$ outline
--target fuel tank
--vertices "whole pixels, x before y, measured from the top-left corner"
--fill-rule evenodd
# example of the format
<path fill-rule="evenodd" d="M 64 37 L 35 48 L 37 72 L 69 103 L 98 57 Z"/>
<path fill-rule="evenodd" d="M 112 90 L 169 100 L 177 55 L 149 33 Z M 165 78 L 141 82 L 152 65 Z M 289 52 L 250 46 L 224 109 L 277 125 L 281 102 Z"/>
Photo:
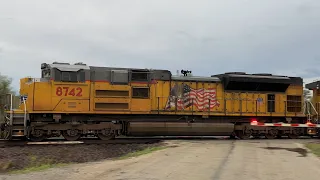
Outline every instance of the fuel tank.
<path fill-rule="evenodd" d="M 128 126 L 127 136 L 227 136 L 231 135 L 234 130 L 234 124 L 230 123 L 197 123 L 177 122 L 130 122 Z"/>

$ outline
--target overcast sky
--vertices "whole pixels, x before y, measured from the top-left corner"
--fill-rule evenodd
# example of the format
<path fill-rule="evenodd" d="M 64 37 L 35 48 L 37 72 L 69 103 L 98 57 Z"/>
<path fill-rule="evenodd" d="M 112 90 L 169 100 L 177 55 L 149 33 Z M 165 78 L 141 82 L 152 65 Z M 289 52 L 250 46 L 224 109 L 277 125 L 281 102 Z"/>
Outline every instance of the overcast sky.
<path fill-rule="evenodd" d="M 58 0 L 53 1 L 39 0 L 18 1 L 14 0 L 0 0 L 0 73 L 13 78 L 13 86 L 19 88 L 19 78 L 26 76 L 40 77 L 40 64 L 44 62 L 50 63 L 54 61 L 71 62 L 81 62 L 96 66 L 111 66 L 126 67 L 168 69 L 174 73 L 178 70 L 185 69 L 192 70 L 194 75 L 209 75 L 233 71 L 242 71 L 250 73 L 271 73 L 308 78 L 320 77 L 320 0 L 236 0 L 232 1 L 212 0 L 122 0 L 70 0 L 66 1 Z"/>

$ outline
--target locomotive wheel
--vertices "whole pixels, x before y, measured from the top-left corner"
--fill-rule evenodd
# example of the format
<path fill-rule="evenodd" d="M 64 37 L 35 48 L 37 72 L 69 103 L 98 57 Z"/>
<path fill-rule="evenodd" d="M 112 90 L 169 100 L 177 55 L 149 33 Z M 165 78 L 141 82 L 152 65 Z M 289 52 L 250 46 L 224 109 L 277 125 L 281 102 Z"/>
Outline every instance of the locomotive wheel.
<path fill-rule="evenodd" d="M 34 133 L 30 135 L 29 139 L 34 142 L 40 142 L 46 139 L 46 137 L 43 130 L 36 129 L 35 131 L 34 129 Z"/>
<path fill-rule="evenodd" d="M 277 135 L 277 139 L 282 139 L 282 135 L 280 134 L 281 135 Z"/>
<path fill-rule="evenodd" d="M 98 138 L 102 140 L 110 140 L 115 138 L 115 134 L 113 133 L 108 129 L 104 129 L 100 131 L 97 135 Z"/>
<path fill-rule="evenodd" d="M 269 139 L 276 139 L 278 135 L 278 130 L 276 129 L 270 129 L 272 130 L 268 130 L 270 131 L 266 134 L 265 135 L 266 138 Z"/>
<path fill-rule="evenodd" d="M 299 130 L 298 129 L 294 129 L 293 128 L 292 133 L 288 134 L 288 137 L 291 139 L 297 139 L 299 136 Z"/>
<path fill-rule="evenodd" d="M 34 142 L 40 142 L 46 139 L 47 138 L 43 135 L 44 136 L 38 136 L 30 135 L 29 139 Z"/>
<path fill-rule="evenodd" d="M 243 140 L 247 139 L 250 139 L 252 133 L 250 132 L 252 131 L 245 131 L 237 130 L 236 133 L 237 137 L 241 139 L 245 139 Z"/>
<path fill-rule="evenodd" d="M 254 140 L 255 139 L 260 139 L 261 135 L 259 134 L 252 134 Z"/>
<path fill-rule="evenodd" d="M 288 137 L 291 139 L 296 139 L 300 136 L 298 134 L 290 133 L 292 134 L 288 134 Z"/>
<path fill-rule="evenodd" d="M 231 139 L 236 139 L 236 135 L 233 134 L 228 137 Z"/>
<path fill-rule="evenodd" d="M 104 141 L 109 140 L 116 138 L 115 137 L 115 135 L 114 134 L 104 135 L 102 133 L 98 133 L 97 135 L 100 140 L 106 140 Z"/>
<path fill-rule="evenodd" d="M 80 139 L 81 135 L 82 134 L 78 131 L 80 130 L 74 129 L 70 129 L 62 131 L 62 135 L 66 140 L 71 141 L 75 141 L 79 139 Z"/>
<path fill-rule="evenodd" d="M 265 134 L 265 137 L 268 139 L 276 139 L 278 137 L 272 134 L 268 133 L 269 134 Z"/>

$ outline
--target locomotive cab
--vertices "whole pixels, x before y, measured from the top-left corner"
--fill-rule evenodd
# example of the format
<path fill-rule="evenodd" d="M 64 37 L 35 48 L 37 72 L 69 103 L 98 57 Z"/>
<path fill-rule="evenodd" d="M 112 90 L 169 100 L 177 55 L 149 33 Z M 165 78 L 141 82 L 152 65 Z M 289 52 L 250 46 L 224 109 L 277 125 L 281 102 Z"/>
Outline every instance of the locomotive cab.
<path fill-rule="evenodd" d="M 32 111 L 77 111 L 88 110 L 89 104 L 88 100 L 83 100 L 89 98 L 89 86 L 86 82 L 86 79 L 89 79 L 90 74 L 88 70 L 89 68 L 88 66 L 79 63 L 72 65 L 68 63 L 58 63 L 54 63 L 49 65 L 50 64 L 43 63 L 41 66 L 41 78 L 36 79 L 28 78 L 21 79 L 20 92 L 21 96 L 27 97 L 27 110 Z"/>

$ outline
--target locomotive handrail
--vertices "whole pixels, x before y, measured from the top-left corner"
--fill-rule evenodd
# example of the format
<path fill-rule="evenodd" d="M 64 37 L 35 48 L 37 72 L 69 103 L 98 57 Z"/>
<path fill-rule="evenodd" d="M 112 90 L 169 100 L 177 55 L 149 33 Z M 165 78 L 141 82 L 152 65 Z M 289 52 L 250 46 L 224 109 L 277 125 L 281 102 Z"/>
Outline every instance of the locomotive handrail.
<path fill-rule="evenodd" d="M 26 135 L 26 134 L 27 130 L 26 132 L 27 128 L 27 106 L 25 98 L 23 97 L 24 111 L 24 135 Z"/>
<path fill-rule="evenodd" d="M 309 104 L 307 100 L 305 100 L 305 106 L 304 104 L 305 108 L 305 109 L 307 113 L 306 115 L 304 110 L 304 113 L 306 116 L 307 114 L 307 117 L 311 116 L 311 115 L 308 105 L 309 107 Z"/>
<path fill-rule="evenodd" d="M 316 114 L 317 119 L 316 117 L 316 123 L 318 123 L 319 115 L 316 109 L 313 104 L 309 101 L 308 101 Z"/>
<path fill-rule="evenodd" d="M 6 95 L 10 95 L 10 118 L 9 116 L 10 120 L 9 122 L 10 126 L 11 126 L 13 122 L 13 94 L 12 95 L 11 93 Z"/>
<path fill-rule="evenodd" d="M 303 112 L 304 115 L 306 115 L 308 120 L 311 120 L 312 116 L 311 112 L 310 111 L 309 105 L 310 105 L 316 114 L 316 123 L 318 123 L 319 115 L 318 111 L 316 109 L 310 100 L 305 100 Z M 307 114 L 304 113 L 307 112 Z"/>

